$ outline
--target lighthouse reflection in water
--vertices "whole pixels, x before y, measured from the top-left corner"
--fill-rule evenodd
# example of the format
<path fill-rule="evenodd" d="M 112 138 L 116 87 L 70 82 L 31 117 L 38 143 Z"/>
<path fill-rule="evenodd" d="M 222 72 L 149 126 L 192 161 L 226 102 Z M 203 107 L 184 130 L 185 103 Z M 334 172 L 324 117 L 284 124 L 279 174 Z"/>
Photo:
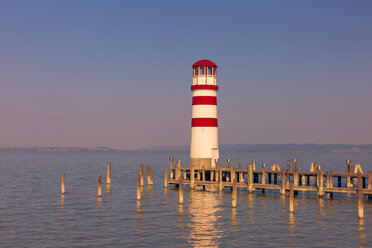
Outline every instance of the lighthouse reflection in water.
<path fill-rule="evenodd" d="M 222 236 L 222 226 L 219 224 L 222 217 L 222 210 L 221 205 L 222 199 L 220 200 L 219 194 L 215 193 L 208 192 L 202 191 L 190 191 L 188 209 L 190 221 L 187 225 L 189 229 L 189 236 L 186 240 L 194 247 L 218 247 L 219 241 Z"/>

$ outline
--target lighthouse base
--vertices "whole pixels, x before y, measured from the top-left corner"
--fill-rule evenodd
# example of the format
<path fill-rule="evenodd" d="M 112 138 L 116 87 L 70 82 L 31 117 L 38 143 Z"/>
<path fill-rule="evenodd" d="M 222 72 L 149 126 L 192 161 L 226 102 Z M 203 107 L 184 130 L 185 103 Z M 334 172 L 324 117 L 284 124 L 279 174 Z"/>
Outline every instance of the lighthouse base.
<path fill-rule="evenodd" d="M 205 170 L 206 169 L 211 169 L 215 167 L 213 163 L 212 165 L 212 158 L 190 158 L 190 165 L 192 166 L 196 169 L 202 169 L 204 165 Z"/>

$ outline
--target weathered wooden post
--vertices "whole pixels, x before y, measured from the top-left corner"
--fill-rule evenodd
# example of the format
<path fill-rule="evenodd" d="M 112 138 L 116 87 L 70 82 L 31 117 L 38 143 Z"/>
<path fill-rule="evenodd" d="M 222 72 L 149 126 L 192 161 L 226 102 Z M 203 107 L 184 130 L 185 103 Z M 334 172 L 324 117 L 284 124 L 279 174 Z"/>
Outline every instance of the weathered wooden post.
<path fill-rule="evenodd" d="M 143 186 L 144 184 L 144 170 L 143 166 L 145 165 L 141 164 L 139 166 L 140 183 L 140 186 Z"/>
<path fill-rule="evenodd" d="M 253 190 L 253 167 L 252 163 L 248 163 L 247 165 L 247 169 L 248 185 L 248 191 L 251 193 Z"/>
<path fill-rule="evenodd" d="M 65 194 L 65 172 L 61 172 L 61 194 Z"/>
<path fill-rule="evenodd" d="M 287 160 L 287 171 L 286 169 L 287 172 L 286 185 L 289 186 L 290 178 L 290 173 L 291 161 L 289 160 Z"/>
<path fill-rule="evenodd" d="M 348 173 L 346 179 L 347 188 L 352 188 L 353 186 L 352 181 L 351 183 L 351 179 L 350 172 L 346 172 Z"/>
<path fill-rule="evenodd" d="M 102 193 L 101 192 L 101 179 L 102 175 L 100 173 L 98 176 L 98 197 L 101 197 Z"/>
<path fill-rule="evenodd" d="M 236 172 L 235 174 L 235 167 L 233 166 L 230 167 L 231 182 L 233 182 L 236 177 L 235 176 Z"/>
<path fill-rule="evenodd" d="M 146 165 L 146 173 L 148 185 L 149 186 L 153 185 L 153 181 L 151 171 L 150 165 Z"/>
<path fill-rule="evenodd" d="M 296 186 L 297 187 L 299 183 L 299 177 L 298 170 L 299 169 L 295 168 L 293 174 L 293 182 L 294 186 Z M 298 190 L 295 190 L 294 193 L 296 195 L 298 195 Z M 296 164 L 296 160 L 295 159 L 293 160 L 294 166 Z"/>
<path fill-rule="evenodd" d="M 141 176 L 142 175 L 138 174 L 137 181 L 137 201 L 140 201 L 141 199 Z"/>
<path fill-rule="evenodd" d="M 258 183 L 258 174 L 257 173 L 253 173 L 254 170 L 256 170 L 256 161 L 254 160 L 252 160 L 252 164 L 253 170 L 252 169 L 253 177 L 253 183 Z"/>
<path fill-rule="evenodd" d="M 350 161 L 348 160 L 346 160 L 346 172 L 350 172 Z"/>
<path fill-rule="evenodd" d="M 363 218 L 364 216 L 363 196 L 363 187 L 362 183 L 361 174 L 362 173 L 358 172 L 357 184 L 358 184 L 357 188 L 358 200 L 358 216 L 359 218 Z"/>
<path fill-rule="evenodd" d="M 229 159 L 227 159 L 227 168 L 230 168 L 230 164 L 231 160 Z"/>
<path fill-rule="evenodd" d="M 312 162 L 310 168 L 310 172 L 315 172 L 316 168 L 315 164 L 316 163 Z M 314 180 L 314 176 L 309 176 L 308 179 L 308 185 L 310 185 L 310 182 L 312 184 Z"/>
<path fill-rule="evenodd" d="M 218 172 L 219 176 L 219 191 L 222 191 L 223 187 L 222 186 L 222 169 L 223 168 L 219 167 L 219 174 Z"/>
<path fill-rule="evenodd" d="M 297 168 L 297 160 L 298 159 L 294 158 L 292 160 L 292 166 L 293 170 L 296 170 Z"/>
<path fill-rule="evenodd" d="M 205 166 L 202 166 L 202 180 L 204 183 L 205 179 Z"/>
<path fill-rule="evenodd" d="M 241 182 L 244 182 L 244 177 L 243 172 L 239 172 L 239 180 L 237 181 Z M 238 159 L 238 169 L 241 170 L 241 159 Z"/>
<path fill-rule="evenodd" d="M 320 168 L 317 172 L 317 176 L 318 188 L 317 186 L 318 197 L 322 197 L 324 193 L 323 186 L 323 173 L 321 169 Z"/>
<path fill-rule="evenodd" d="M 235 178 L 233 181 L 233 186 L 232 201 L 232 208 L 236 208 L 237 194 L 237 181 Z"/>
<path fill-rule="evenodd" d="M 179 179 L 181 172 L 181 162 L 179 159 L 177 162 L 175 173 L 175 180 L 179 180 Z"/>
<path fill-rule="evenodd" d="M 290 204 L 289 208 L 289 212 L 292 213 L 294 212 L 293 201 L 294 201 L 293 197 L 294 199 L 294 183 L 290 183 L 290 193 L 289 206 Z"/>
<path fill-rule="evenodd" d="M 181 177 L 179 177 L 179 204 L 182 205 L 183 203 L 183 178 Z"/>
<path fill-rule="evenodd" d="M 194 167 L 192 164 L 190 167 L 190 188 L 193 189 L 194 189 L 195 185 L 194 187 L 195 177 L 195 172 Z"/>
<path fill-rule="evenodd" d="M 165 166 L 164 177 L 164 187 L 167 188 L 168 186 L 168 175 L 167 170 L 168 172 L 167 166 Z"/>
<path fill-rule="evenodd" d="M 367 173 L 368 181 L 368 190 L 372 190 L 372 171 L 368 171 Z M 368 199 L 371 200 L 372 200 L 372 194 L 368 194 Z"/>
<path fill-rule="evenodd" d="M 286 170 L 283 169 L 281 172 L 282 185 L 280 191 L 282 195 L 285 195 L 286 183 Z"/>
<path fill-rule="evenodd" d="M 219 164 L 218 166 L 219 162 L 216 158 L 215 163 L 215 167 L 216 171 L 215 174 L 216 172 L 215 177 L 215 179 L 218 183 L 219 179 Z"/>
<path fill-rule="evenodd" d="M 262 163 L 261 179 L 261 184 L 266 184 L 266 164 L 264 163 Z"/>
<path fill-rule="evenodd" d="M 305 174 L 302 174 L 301 179 L 301 184 L 302 186 L 306 186 L 306 178 Z"/>
<path fill-rule="evenodd" d="M 174 179 L 174 170 L 173 172 L 174 166 L 174 157 L 172 156 L 168 159 L 170 159 L 170 179 Z"/>
<path fill-rule="evenodd" d="M 107 164 L 107 184 L 111 184 L 111 164 L 109 161 Z"/>

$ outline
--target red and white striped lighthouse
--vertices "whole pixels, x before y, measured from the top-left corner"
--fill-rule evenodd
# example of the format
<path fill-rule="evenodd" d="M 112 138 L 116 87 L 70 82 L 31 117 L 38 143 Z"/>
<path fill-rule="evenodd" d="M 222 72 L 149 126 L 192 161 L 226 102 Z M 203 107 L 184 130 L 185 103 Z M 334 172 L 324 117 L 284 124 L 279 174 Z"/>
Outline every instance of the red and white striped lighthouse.
<path fill-rule="evenodd" d="M 190 165 L 201 169 L 203 165 L 207 169 L 216 167 L 214 161 L 219 158 L 218 139 L 217 103 L 217 94 L 218 88 L 216 79 L 217 71 L 217 65 L 209 60 L 200 60 L 192 65 L 193 71 L 193 80 L 191 88 L 193 93 L 192 106 L 192 114 L 190 154 Z"/>

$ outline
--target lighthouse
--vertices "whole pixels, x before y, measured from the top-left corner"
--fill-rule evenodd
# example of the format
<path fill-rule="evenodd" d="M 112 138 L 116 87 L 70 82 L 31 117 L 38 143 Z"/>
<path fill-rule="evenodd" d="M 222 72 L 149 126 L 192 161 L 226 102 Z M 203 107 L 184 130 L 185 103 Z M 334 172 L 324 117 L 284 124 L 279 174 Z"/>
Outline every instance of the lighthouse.
<path fill-rule="evenodd" d="M 190 154 L 190 165 L 197 169 L 201 169 L 204 165 L 205 169 L 210 169 L 215 167 L 215 160 L 219 159 L 218 136 L 217 105 L 217 94 L 218 88 L 216 79 L 217 73 L 217 65 L 209 60 L 199 60 L 192 65 L 193 71 L 193 79 L 191 88 L 192 94 L 192 112 L 191 131 Z"/>

